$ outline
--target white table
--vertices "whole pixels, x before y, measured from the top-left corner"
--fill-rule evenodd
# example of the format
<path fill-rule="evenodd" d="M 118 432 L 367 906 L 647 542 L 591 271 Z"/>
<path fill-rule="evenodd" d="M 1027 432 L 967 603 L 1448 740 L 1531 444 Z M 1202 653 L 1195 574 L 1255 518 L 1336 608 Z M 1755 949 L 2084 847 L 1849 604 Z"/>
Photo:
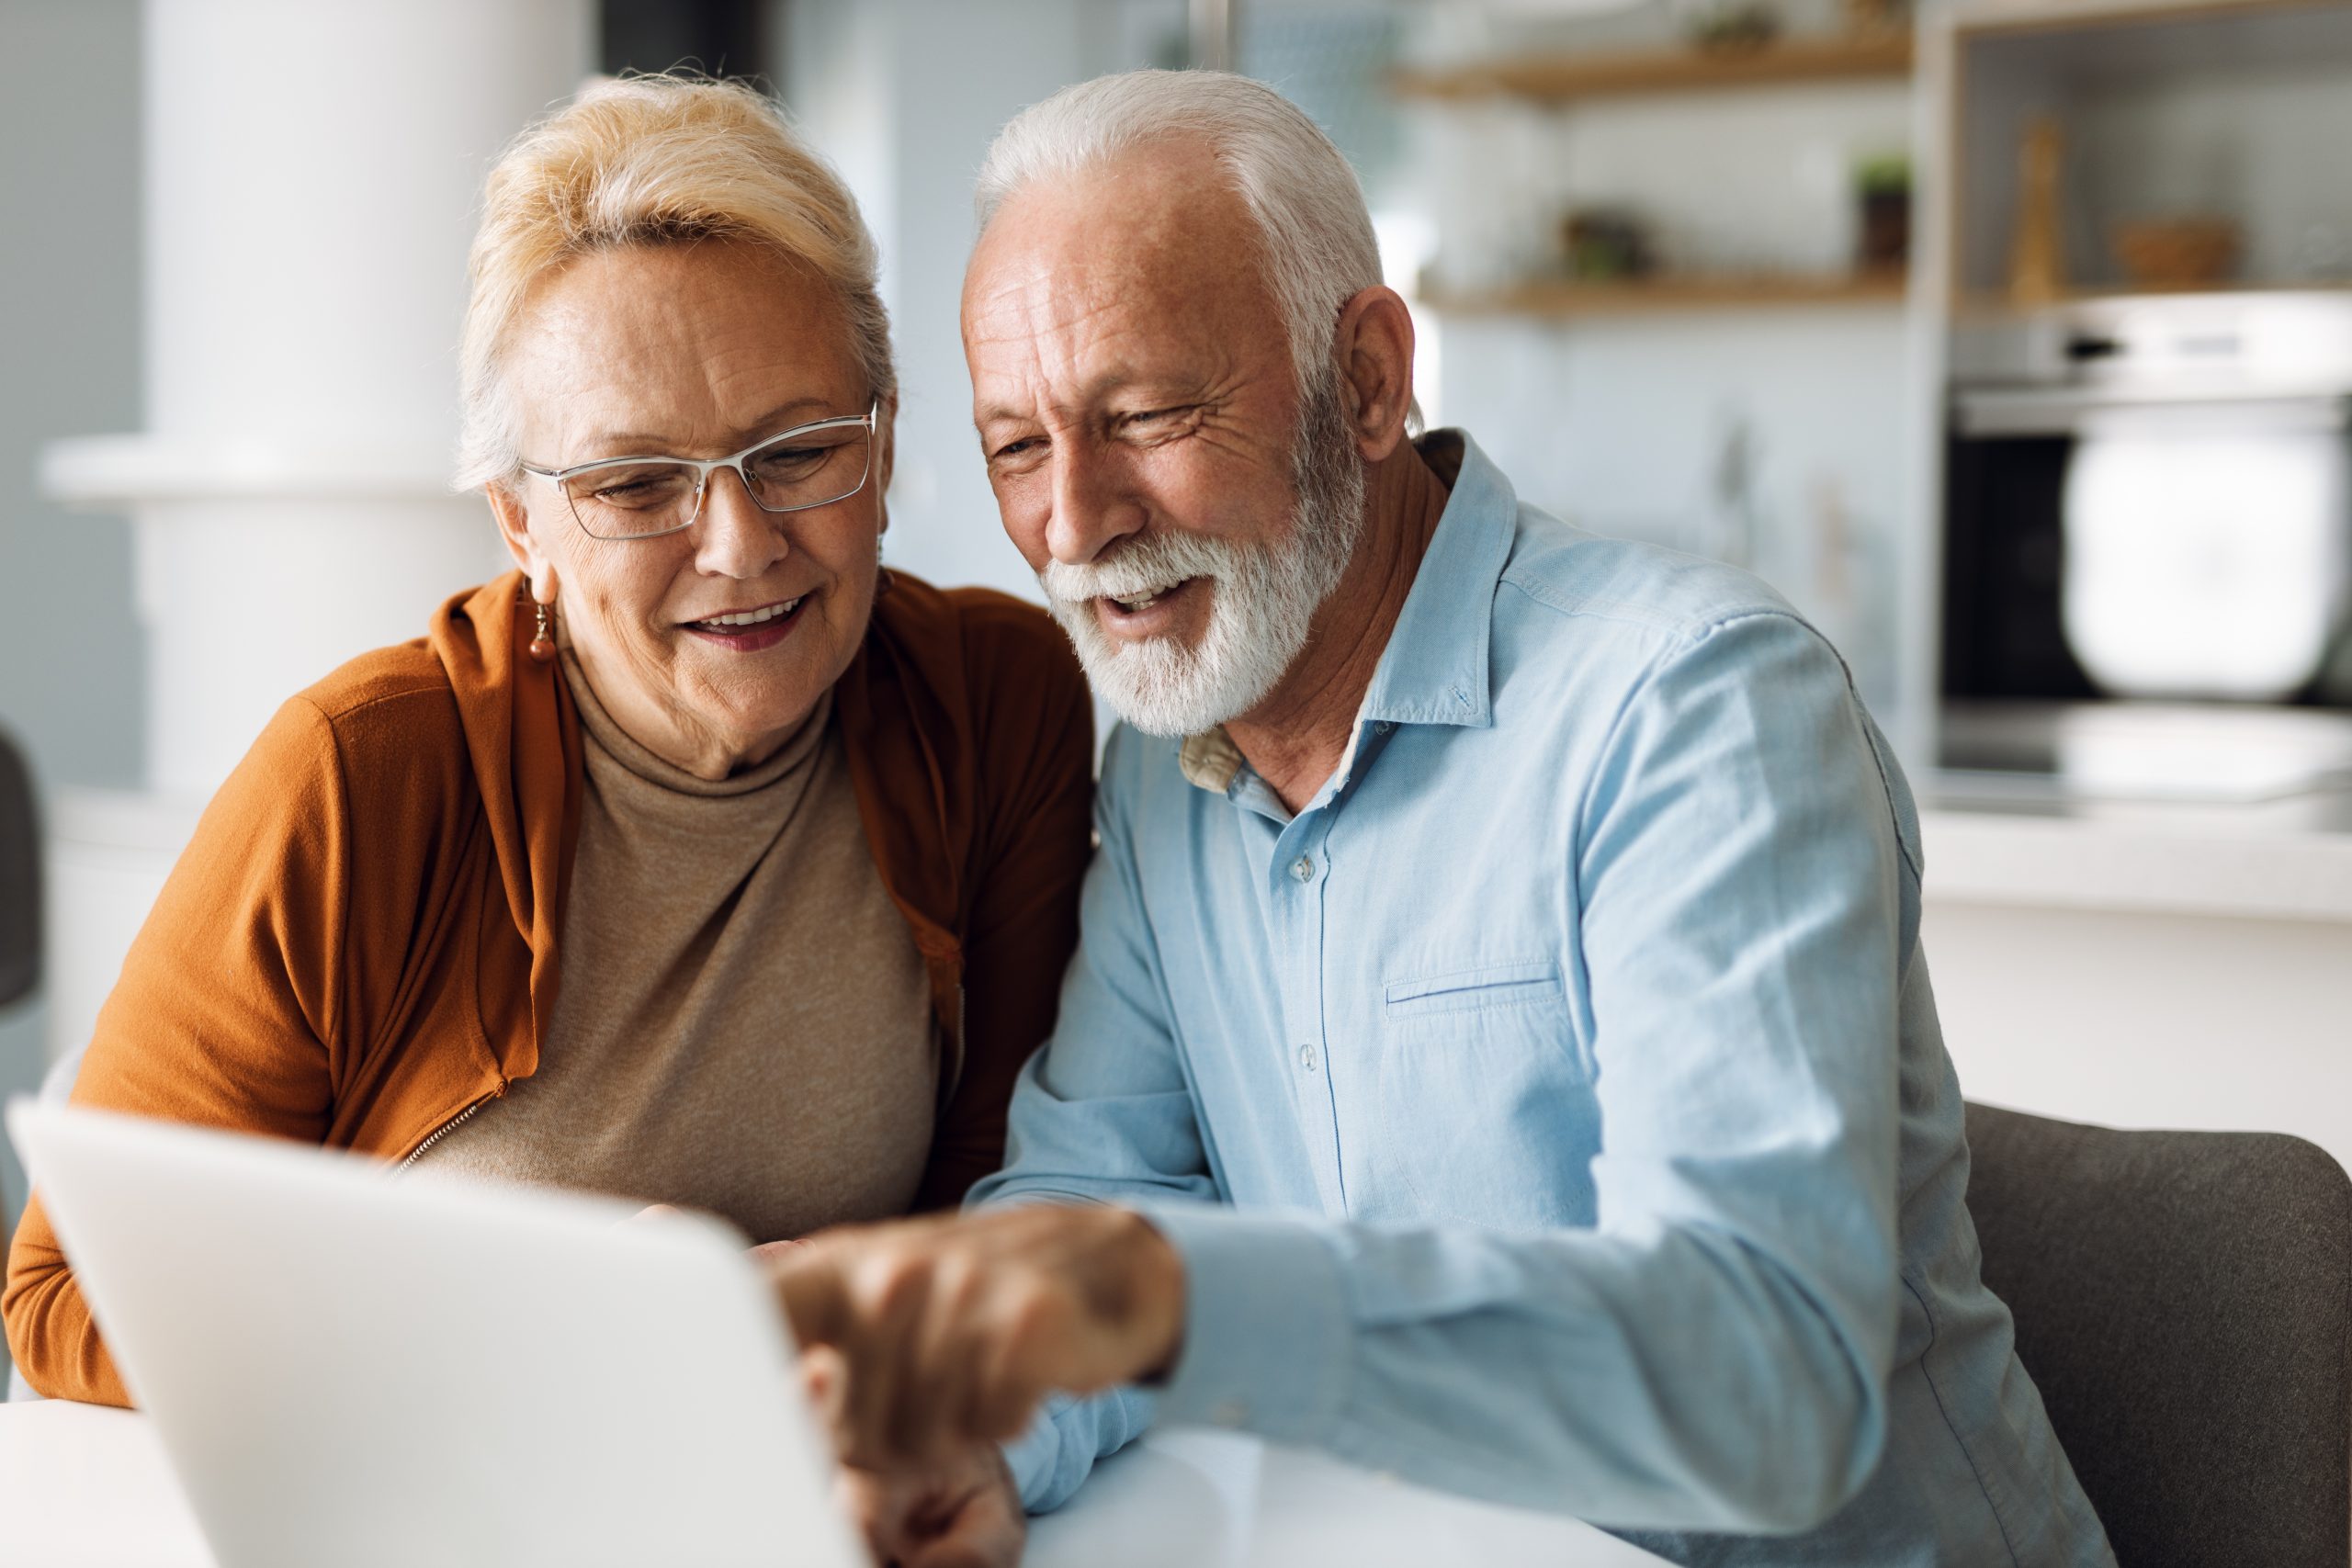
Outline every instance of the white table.
<path fill-rule="evenodd" d="M 1352 1568 L 1434 1568 L 1453 1562 L 1496 1568 L 1656 1568 L 1660 1560 L 1577 1521 L 1470 1503 L 1367 1474 L 1323 1458 L 1217 1432 L 1161 1433 L 1105 1463 L 1069 1508 L 1035 1523 L 1026 1561 L 1035 1568 L 1280 1568 L 1288 1564 L 1347 1563 Z M 0 1407 L 0 1563 L 56 1568 L 212 1568 L 212 1561 L 151 1428 L 136 1414 L 50 1401 Z"/>

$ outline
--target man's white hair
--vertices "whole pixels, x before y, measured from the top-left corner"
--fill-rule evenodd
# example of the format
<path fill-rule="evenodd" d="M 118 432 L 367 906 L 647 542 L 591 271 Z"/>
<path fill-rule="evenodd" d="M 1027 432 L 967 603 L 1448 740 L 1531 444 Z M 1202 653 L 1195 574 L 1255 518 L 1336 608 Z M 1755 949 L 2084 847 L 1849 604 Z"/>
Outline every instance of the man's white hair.
<path fill-rule="evenodd" d="M 1069 179 L 1155 141 L 1198 141 L 1211 149 L 1261 232 L 1269 282 L 1283 316 L 1300 389 L 1313 388 L 1328 372 L 1340 310 L 1354 294 L 1383 282 L 1378 247 L 1361 186 L 1352 167 L 1315 122 L 1274 90 L 1252 79 L 1221 72 L 1147 70 L 1105 76 L 1064 89 L 1016 116 L 993 141 L 978 177 L 975 206 L 983 232 L 1008 198 L 1040 179 Z"/>

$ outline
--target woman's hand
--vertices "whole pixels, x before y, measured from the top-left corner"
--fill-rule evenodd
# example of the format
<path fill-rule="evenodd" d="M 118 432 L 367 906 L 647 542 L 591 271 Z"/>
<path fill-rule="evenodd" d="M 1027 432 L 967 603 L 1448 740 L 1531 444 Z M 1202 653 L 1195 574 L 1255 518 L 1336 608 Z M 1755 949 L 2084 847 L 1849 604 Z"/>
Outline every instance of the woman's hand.
<path fill-rule="evenodd" d="M 995 1445 L 976 1443 L 931 1466 L 873 1471 L 844 1467 L 836 1484 L 841 1505 L 866 1540 L 881 1568 L 1015 1568 L 1021 1559 L 1026 1534 L 1026 1517 L 1010 1471 Z"/>

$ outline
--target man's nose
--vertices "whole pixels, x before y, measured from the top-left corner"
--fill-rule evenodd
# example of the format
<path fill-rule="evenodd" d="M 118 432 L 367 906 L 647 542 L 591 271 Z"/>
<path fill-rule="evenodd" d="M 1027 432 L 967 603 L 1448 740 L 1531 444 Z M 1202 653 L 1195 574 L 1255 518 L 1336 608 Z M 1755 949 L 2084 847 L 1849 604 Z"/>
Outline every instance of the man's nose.
<path fill-rule="evenodd" d="M 1071 442 L 1055 454 L 1050 515 L 1047 522 L 1046 545 L 1053 560 L 1068 565 L 1084 565 L 1095 560 L 1115 539 L 1142 530 L 1148 512 L 1130 484 L 1123 464 L 1114 457 L 1088 448 L 1083 442 Z"/>
<path fill-rule="evenodd" d="M 762 510 L 752 500 L 743 480 L 733 470 L 720 469 L 710 475 L 695 525 L 697 543 L 695 564 L 701 572 L 746 581 L 758 577 L 791 552 L 783 515 Z"/>

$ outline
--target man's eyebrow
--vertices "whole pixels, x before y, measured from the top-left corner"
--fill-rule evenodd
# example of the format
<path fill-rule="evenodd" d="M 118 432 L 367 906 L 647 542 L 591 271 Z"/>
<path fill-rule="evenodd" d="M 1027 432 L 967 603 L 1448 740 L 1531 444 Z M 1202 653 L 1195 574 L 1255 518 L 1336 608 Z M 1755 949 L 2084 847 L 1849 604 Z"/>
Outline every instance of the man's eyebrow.
<path fill-rule="evenodd" d="M 1075 406 L 1083 407 L 1103 398 L 1142 385 L 1172 384 L 1172 378 L 1120 365 L 1102 373 L 1080 389 Z M 1032 410 L 1002 404 L 991 404 L 975 411 L 974 427 L 982 429 L 994 423 L 1035 423 L 1038 417 Z"/>

